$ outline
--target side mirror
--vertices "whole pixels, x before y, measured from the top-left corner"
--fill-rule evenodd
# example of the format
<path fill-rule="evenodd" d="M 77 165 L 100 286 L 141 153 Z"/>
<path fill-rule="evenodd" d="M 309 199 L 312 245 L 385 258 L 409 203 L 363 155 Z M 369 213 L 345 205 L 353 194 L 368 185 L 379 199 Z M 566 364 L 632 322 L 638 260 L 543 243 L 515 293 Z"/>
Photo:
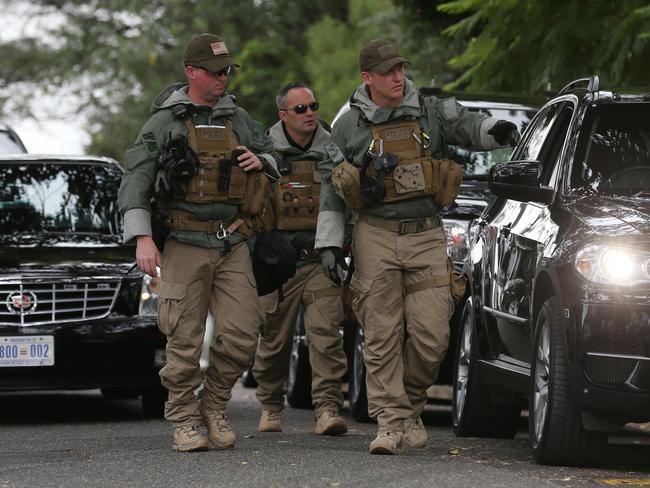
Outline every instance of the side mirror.
<path fill-rule="evenodd" d="M 553 200 L 554 192 L 552 188 L 541 185 L 543 170 L 543 164 L 539 161 L 509 161 L 498 164 L 491 168 L 488 180 L 488 187 L 496 196 L 524 202 L 538 202 L 546 204 L 550 204 Z"/>

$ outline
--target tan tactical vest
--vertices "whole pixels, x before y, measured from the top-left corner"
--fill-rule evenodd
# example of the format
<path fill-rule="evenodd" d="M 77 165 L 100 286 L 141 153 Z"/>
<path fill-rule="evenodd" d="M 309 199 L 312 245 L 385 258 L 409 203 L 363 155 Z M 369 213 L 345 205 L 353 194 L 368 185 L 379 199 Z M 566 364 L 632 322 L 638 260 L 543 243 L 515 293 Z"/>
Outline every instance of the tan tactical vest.
<path fill-rule="evenodd" d="M 198 203 L 221 202 L 236 204 L 241 204 L 244 199 L 247 180 L 245 172 L 236 163 L 229 164 L 231 152 L 238 144 L 238 139 L 232 128 L 232 117 L 227 117 L 225 126 L 201 125 L 196 126 L 189 120 L 185 121 L 188 128 L 188 143 L 198 156 L 200 162 L 197 174 L 193 176 L 187 185 L 185 200 Z M 229 178 L 226 190 L 220 190 L 220 178 L 222 189 Z M 225 173 L 230 172 L 229 177 Z"/>
<path fill-rule="evenodd" d="M 404 200 L 425 196 L 433 196 L 439 191 L 440 181 L 440 161 L 431 159 L 430 144 L 427 144 L 428 138 L 422 133 L 417 120 L 401 120 L 372 125 L 373 142 L 370 151 L 375 154 L 391 153 L 397 156 L 398 164 L 393 170 L 384 174 L 384 182 L 386 193 L 383 201 L 388 202 Z M 373 167 L 372 160 L 367 169 L 367 176 L 375 176 L 379 173 Z"/>
<path fill-rule="evenodd" d="M 316 169 L 316 161 L 310 160 L 291 161 L 292 170 L 291 174 L 283 176 L 278 182 L 274 194 L 274 206 L 276 217 L 276 227 L 280 230 L 312 230 L 316 228 L 319 206 L 321 175 Z"/>

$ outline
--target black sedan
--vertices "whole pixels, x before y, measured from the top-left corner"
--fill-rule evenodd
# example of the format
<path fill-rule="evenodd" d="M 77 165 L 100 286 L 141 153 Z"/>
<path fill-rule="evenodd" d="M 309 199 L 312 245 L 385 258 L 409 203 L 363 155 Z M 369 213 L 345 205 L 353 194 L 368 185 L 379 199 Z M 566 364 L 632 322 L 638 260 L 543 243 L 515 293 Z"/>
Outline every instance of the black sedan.
<path fill-rule="evenodd" d="M 628 422 L 650 420 L 650 99 L 646 94 L 624 94 L 599 89 L 598 77 L 575 81 L 542 108 L 530 124 L 510 161 L 493 167 L 488 186 L 497 197 L 470 229 L 470 248 L 464 267 L 469 286 L 460 322 L 454 370 L 453 424 L 457 436 L 513 437 L 516 432 L 522 407 L 529 406 L 530 441 L 536 461 L 546 464 L 589 464 L 598 459 L 609 434 Z"/>
<path fill-rule="evenodd" d="M 122 171 L 115 161 L 94 157 L 21 155 L 17 156 L 0 156 L 0 321 L 0 391 L 39 389 L 100 389 L 106 397 L 141 397 L 145 413 L 158 416 L 162 413 L 166 393 L 160 384 L 158 372 L 165 362 L 165 338 L 157 329 L 155 295 L 149 288 L 151 281 L 135 268 L 133 249 L 121 247 L 121 220 L 116 206 L 117 194 Z"/>

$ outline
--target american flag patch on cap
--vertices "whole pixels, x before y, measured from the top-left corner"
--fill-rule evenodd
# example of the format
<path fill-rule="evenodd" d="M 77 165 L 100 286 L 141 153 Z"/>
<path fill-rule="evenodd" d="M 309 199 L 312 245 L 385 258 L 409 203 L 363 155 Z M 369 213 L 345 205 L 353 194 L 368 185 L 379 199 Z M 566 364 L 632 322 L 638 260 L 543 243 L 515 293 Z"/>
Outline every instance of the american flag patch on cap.
<path fill-rule="evenodd" d="M 215 42 L 210 44 L 210 46 L 214 55 L 229 54 L 229 52 L 225 43 L 220 41 L 219 42 Z"/>

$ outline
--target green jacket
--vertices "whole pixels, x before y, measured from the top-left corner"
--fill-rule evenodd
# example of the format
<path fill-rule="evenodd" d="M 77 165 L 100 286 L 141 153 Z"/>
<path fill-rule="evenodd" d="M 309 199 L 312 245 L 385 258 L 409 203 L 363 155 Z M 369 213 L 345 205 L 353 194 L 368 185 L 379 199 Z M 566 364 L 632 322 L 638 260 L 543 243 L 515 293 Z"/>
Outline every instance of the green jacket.
<path fill-rule="evenodd" d="M 319 123 L 310 146 L 306 151 L 304 151 L 290 144 L 283 129 L 281 120 L 268 129 L 267 133 L 272 141 L 273 147 L 278 155 L 278 166 L 281 173 L 290 170 L 292 161 L 307 160 L 321 161 L 326 155 L 325 146 L 330 142 L 330 134 L 328 130 Z M 282 231 L 285 236 L 290 240 L 296 249 L 306 249 L 313 248 L 315 240 L 316 230 L 306 231 Z M 305 260 L 299 260 L 297 264 L 299 266 L 315 260 L 313 258 Z"/>
<path fill-rule="evenodd" d="M 151 202 L 161 148 L 168 137 L 187 136 L 187 128 L 183 120 L 176 118 L 171 108 L 178 105 L 186 105 L 195 125 L 205 124 L 224 125 L 227 116 L 232 115 L 233 129 L 238 137 L 240 144 L 246 146 L 259 157 L 263 164 L 266 172 L 274 177 L 278 177 L 277 166 L 274 158 L 270 139 L 264 134 L 260 125 L 253 120 L 245 110 L 237 106 L 234 97 L 226 92 L 213 107 L 195 104 L 187 95 L 188 83 L 178 83 L 168 87 L 157 96 L 152 105 L 150 118 L 142 128 L 133 147 L 125 153 L 124 162 L 125 173 L 122 179 L 118 197 L 118 206 L 124 217 L 124 229 L 123 240 L 125 244 L 138 235 L 152 235 Z M 221 220 L 230 221 L 237 215 L 238 205 L 222 203 L 192 203 L 178 200 L 158 201 L 160 207 L 166 209 L 178 209 L 191 213 L 201 220 Z M 170 236 L 180 241 L 204 247 L 222 247 L 222 242 L 209 232 L 183 231 L 173 231 Z M 244 240 L 244 235 L 235 232 L 230 239 L 232 245 Z"/>
<path fill-rule="evenodd" d="M 487 150 L 501 147 L 487 131 L 498 121 L 489 116 L 469 111 L 452 98 L 442 100 L 435 97 L 421 98 L 413 82 L 406 79 L 404 99 L 396 108 L 379 107 L 371 100 L 365 84 L 359 86 L 350 99 L 350 110 L 341 116 L 334 126 L 331 139 L 338 147 L 347 161 L 360 168 L 372 139 L 371 125 L 408 117 L 417 117 L 421 127 L 430 137 L 433 157 L 440 158 L 446 145 L 451 144 Z M 343 247 L 345 232 L 345 204 L 335 193 L 331 183 L 331 172 L 335 165 L 329 155 L 317 165 L 323 175 L 316 241 L 316 248 Z M 429 196 L 409 200 L 386 203 L 382 202 L 364 207 L 360 212 L 390 219 L 409 219 L 433 216 L 441 210 Z"/>

